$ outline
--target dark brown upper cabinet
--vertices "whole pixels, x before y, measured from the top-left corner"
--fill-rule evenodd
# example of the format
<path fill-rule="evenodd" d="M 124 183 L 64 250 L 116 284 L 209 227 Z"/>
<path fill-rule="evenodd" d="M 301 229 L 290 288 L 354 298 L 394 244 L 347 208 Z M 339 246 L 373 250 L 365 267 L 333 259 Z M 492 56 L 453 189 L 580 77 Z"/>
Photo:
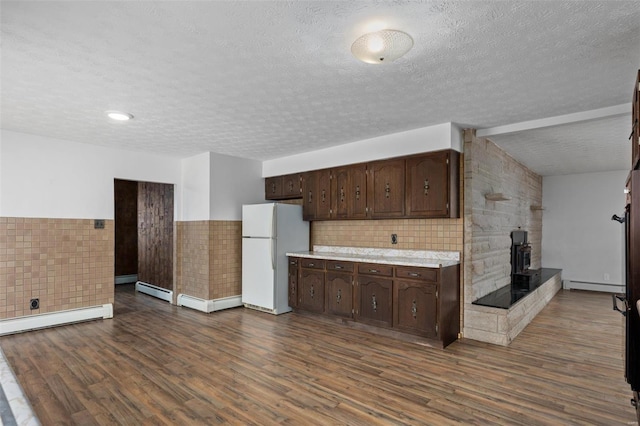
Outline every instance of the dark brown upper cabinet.
<path fill-rule="evenodd" d="M 283 176 L 282 188 L 283 199 L 298 199 L 302 197 L 302 175 L 299 173 L 292 174 Z"/>
<path fill-rule="evenodd" d="M 316 189 L 316 180 L 317 172 L 306 172 L 303 177 L 303 220 L 309 221 L 316 220 L 316 196 L 317 198 Z"/>
<path fill-rule="evenodd" d="M 385 160 L 369 163 L 368 174 L 367 198 L 368 212 L 371 218 L 392 218 L 403 217 L 405 213 L 405 159 L 396 159 L 394 160 Z"/>
<path fill-rule="evenodd" d="M 452 150 L 440 151 L 378 161 L 342 166 L 336 168 L 311 171 L 301 174 L 278 176 L 265 179 L 265 198 L 271 200 L 294 199 L 303 198 L 303 219 L 306 220 L 412 218 L 459 218 L 459 180 L 460 154 Z"/>
<path fill-rule="evenodd" d="M 265 179 L 265 200 L 275 200 L 282 199 L 283 193 L 283 176 L 276 176 L 274 177 L 269 177 Z"/>
<path fill-rule="evenodd" d="M 302 175 L 298 173 L 288 175 L 269 177 L 265 179 L 265 200 L 271 200 L 298 199 L 302 197 Z"/>
<path fill-rule="evenodd" d="M 332 179 L 331 170 L 327 169 L 316 171 L 316 212 L 315 216 L 317 220 L 323 220 L 330 219 L 332 214 L 331 191 L 331 181 Z"/>
<path fill-rule="evenodd" d="M 406 215 L 410 217 L 441 218 L 458 216 L 458 167 L 451 167 L 453 163 L 457 165 L 459 161 L 459 154 L 454 151 L 440 151 L 415 157 L 411 157 L 406 160 L 406 186 L 407 190 L 406 203 Z"/>

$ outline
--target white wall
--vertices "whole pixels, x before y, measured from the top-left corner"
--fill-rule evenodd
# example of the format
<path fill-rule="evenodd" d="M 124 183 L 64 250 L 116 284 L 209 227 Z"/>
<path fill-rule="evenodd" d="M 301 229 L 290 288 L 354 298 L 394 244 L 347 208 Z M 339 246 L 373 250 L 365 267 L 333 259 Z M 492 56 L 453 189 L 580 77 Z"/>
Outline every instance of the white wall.
<path fill-rule="evenodd" d="M 400 156 L 445 149 L 453 149 L 461 151 L 462 145 L 462 137 L 460 129 L 450 123 L 443 124 L 387 135 L 305 153 L 264 161 L 262 171 L 262 176 L 267 177 L 310 170 L 314 170 L 342 165 Z"/>
<path fill-rule="evenodd" d="M 625 200 L 624 189 L 628 171 L 615 171 L 609 172 L 543 177 L 543 201 L 542 266 L 563 269 L 563 279 L 586 282 L 613 284 L 622 284 L 624 279 L 622 266 L 623 258 L 623 225 L 610 219 L 614 213 L 620 215 L 624 212 Z M 609 275 L 609 280 L 605 280 L 605 274 Z"/>
<path fill-rule="evenodd" d="M 181 162 L 175 158 L 103 147 L 2 130 L 0 136 L 2 140 L 0 162 L 0 216 L 11 217 L 73 218 L 86 219 L 96 218 L 114 219 L 114 178 L 175 184 L 175 201 L 180 199 Z M 177 217 L 178 200 L 175 205 Z"/>
<path fill-rule="evenodd" d="M 191 157 L 182 160 L 181 164 L 182 168 L 182 211 L 181 220 L 186 221 L 209 220 L 210 198 L 210 179 L 211 153 L 208 152 Z"/>
<path fill-rule="evenodd" d="M 210 220 L 242 220 L 242 205 L 264 202 L 264 180 L 261 176 L 262 172 L 262 162 L 214 153 L 211 153 L 211 169 L 210 180 L 211 184 L 210 209 Z"/>

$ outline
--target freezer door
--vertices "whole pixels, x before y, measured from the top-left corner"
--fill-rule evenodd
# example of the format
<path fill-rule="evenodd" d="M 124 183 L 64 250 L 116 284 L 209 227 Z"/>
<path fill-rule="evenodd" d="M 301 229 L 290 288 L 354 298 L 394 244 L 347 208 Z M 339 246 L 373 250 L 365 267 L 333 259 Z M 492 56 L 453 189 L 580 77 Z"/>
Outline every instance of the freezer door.
<path fill-rule="evenodd" d="M 270 238 L 274 236 L 274 219 L 275 203 L 263 204 L 243 205 L 242 212 L 242 237 L 257 237 Z"/>
<path fill-rule="evenodd" d="M 269 238 L 242 238 L 242 302 L 268 309 L 274 309 L 275 305 L 274 296 L 275 288 L 274 290 L 275 273 L 272 256 L 275 256 L 274 249 L 274 240 Z"/>

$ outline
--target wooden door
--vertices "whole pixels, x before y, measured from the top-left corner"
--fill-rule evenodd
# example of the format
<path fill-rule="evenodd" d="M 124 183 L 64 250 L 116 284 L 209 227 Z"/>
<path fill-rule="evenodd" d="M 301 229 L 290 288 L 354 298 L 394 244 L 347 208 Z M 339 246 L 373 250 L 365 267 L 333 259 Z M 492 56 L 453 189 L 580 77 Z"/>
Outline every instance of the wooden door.
<path fill-rule="evenodd" d="M 353 274 L 341 273 L 327 272 L 326 281 L 326 294 L 327 292 L 326 307 L 327 313 L 334 315 L 351 318 L 353 315 L 353 287 L 352 283 L 353 279 Z"/>
<path fill-rule="evenodd" d="M 315 219 L 322 220 L 330 219 L 332 211 L 331 200 L 331 172 L 328 168 L 323 170 L 319 170 L 316 174 L 316 188 L 317 193 L 316 200 L 316 210 Z"/>
<path fill-rule="evenodd" d="M 392 315 L 392 280 L 373 276 L 366 276 L 362 275 L 358 277 L 356 318 L 360 321 L 383 327 L 391 327 L 393 318 Z"/>
<path fill-rule="evenodd" d="M 449 213 L 449 151 L 441 151 L 407 159 L 406 170 L 407 194 L 406 202 L 407 216 L 420 217 L 447 217 Z"/>
<path fill-rule="evenodd" d="M 150 284 L 167 289 L 173 290 L 173 233 L 174 189 L 172 184 L 167 184 L 144 182 L 138 182 L 138 280 Z"/>
<path fill-rule="evenodd" d="M 419 281 L 405 281 L 395 280 L 394 285 L 394 327 L 400 330 L 424 336 L 433 338 L 437 337 L 437 285 L 424 283 Z"/>
<path fill-rule="evenodd" d="M 404 216 L 405 202 L 405 159 L 399 159 L 397 160 L 387 160 L 370 163 L 368 172 L 367 201 L 370 218 L 387 218 L 400 217 Z"/>
<path fill-rule="evenodd" d="M 125 180 L 114 179 L 114 208 L 115 230 L 115 276 L 120 277 L 130 275 L 136 275 L 138 270 L 138 219 L 137 210 L 138 198 L 137 194 L 138 190 L 138 182 Z"/>
<path fill-rule="evenodd" d="M 332 209 L 334 213 L 332 217 L 337 219 L 349 217 L 349 194 L 350 190 L 349 183 L 349 167 L 340 167 L 342 168 L 333 169 L 331 183 L 331 197 L 333 205 Z"/>
<path fill-rule="evenodd" d="M 304 174 L 303 181 L 303 219 L 307 221 L 315 220 L 316 216 L 316 180 L 317 172 L 313 171 Z"/>
<path fill-rule="evenodd" d="M 289 306 L 293 308 L 297 307 L 298 303 L 298 258 L 289 258 L 288 279 L 288 302 Z"/>
<path fill-rule="evenodd" d="M 318 270 L 301 268 L 298 284 L 299 291 L 298 296 L 298 308 L 313 312 L 321 313 L 324 312 L 325 292 L 325 272 L 322 270 Z"/>
<path fill-rule="evenodd" d="M 631 135 L 632 149 L 632 170 L 640 168 L 640 71 L 639 69 L 633 92 L 632 101 L 632 131 Z"/>
<path fill-rule="evenodd" d="M 282 177 L 282 199 L 294 199 L 302 197 L 302 179 L 299 173 L 294 174 L 286 175 Z"/>
<path fill-rule="evenodd" d="M 283 196 L 283 176 L 276 176 L 274 177 L 269 177 L 265 179 L 265 200 L 280 200 Z"/>
<path fill-rule="evenodd" d="M 365 219 L 367 216 L 367 164 L 357 164 L 349 167 L 348 176 L 349 174 L 349 181 L 347 194 L 348 200 L 348 217 L 352 219 Z"/>

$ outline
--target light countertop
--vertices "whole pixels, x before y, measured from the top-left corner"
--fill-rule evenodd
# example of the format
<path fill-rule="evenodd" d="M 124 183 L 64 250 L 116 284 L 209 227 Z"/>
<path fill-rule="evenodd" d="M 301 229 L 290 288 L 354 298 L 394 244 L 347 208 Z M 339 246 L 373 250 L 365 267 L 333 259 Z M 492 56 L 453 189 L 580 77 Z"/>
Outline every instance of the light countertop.
<path fill-rule="evenodd" d="M 404 266 L 408 266 L 438 268 L 456 265 L 460 264 L 460 252 L 385 249 L 347 247 L 325 246 L 314 246 L 314 250 L 310 251 L 290 252 L 285 255 L 295 257 L 355 262 L 366 263 L 387 264 Z"/>

